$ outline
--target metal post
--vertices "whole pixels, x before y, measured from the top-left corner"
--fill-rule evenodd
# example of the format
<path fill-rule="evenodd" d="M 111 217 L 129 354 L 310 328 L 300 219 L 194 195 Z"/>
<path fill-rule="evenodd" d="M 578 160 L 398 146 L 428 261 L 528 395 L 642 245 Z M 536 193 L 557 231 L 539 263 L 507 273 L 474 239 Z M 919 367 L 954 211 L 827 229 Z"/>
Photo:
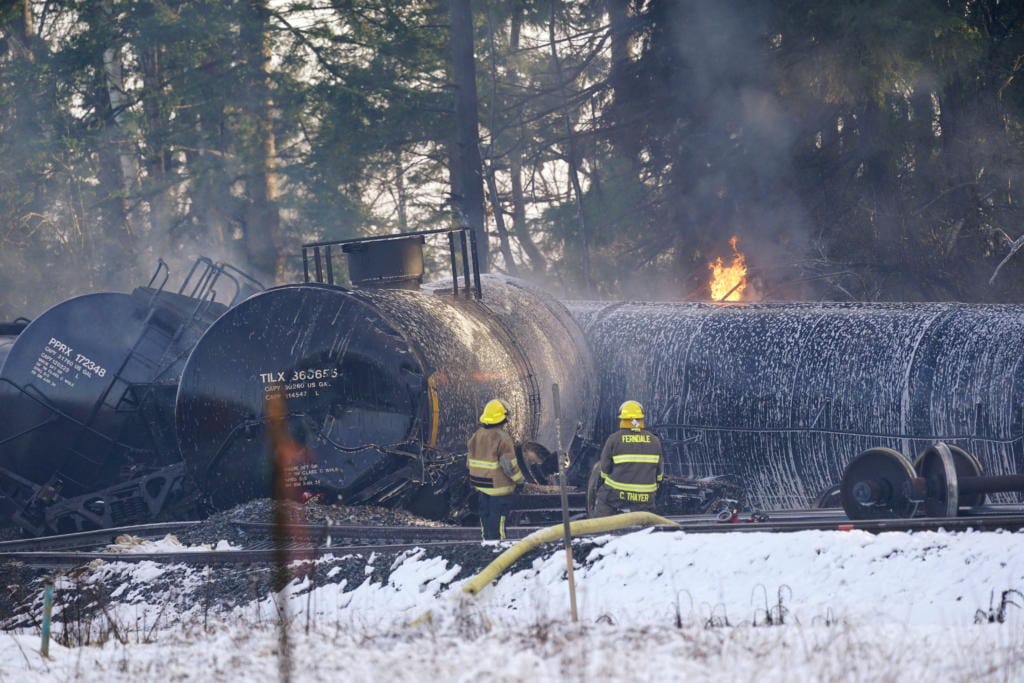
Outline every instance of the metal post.
<path fill-rule="evenodd" d="M 449 232 L 448 235 L 450 254 L 451 269 L 453 281 L 453 295 L 458 297 L 459 288 L 457 279 L 458 275 L 456 249 L 455 232 Z"/>
<path fill-rule="evenodd" d="M 44 590 L 43 605 L 43 612 L 41 629 L 42 637 L 40 651 L 43 657 L 49 657 L 49 646 L 51 626 L 53 595 L 53 583 L 47 579 Z"/>
<path fill-rule="evenodd" d="M 574 575 L 574 563 L 571 542 L 571 534 L 566 483 L 566 473 L 562 440 L 559 386 L 555 382 L 552 386 L 553 405 L 556 427 L 556 455 L 559 473 L 559 483 L 563 524 L 563 534 L 566 553 L 566 560 L 572 622 L 578 621 Z"/>
<path fill-rule="evenodd" d="M 308 284 L 310 280 L 309 271 L 309 266 L 308 251 L 306 247 L 302 247 L 302 257 L 304 272 L 304 281 Z"/>
<path fill-rule="evenodd" d="M 467 298 L 470 296 L 470 265 L 467 244 L 467 229 L 462 229 L 460 232 L 460 240 L 462 259 L 464 286 Z"/>
<path fill-rule="evenodd" d="M 334 285 L 334 279 L 332 259 L 332 248 L 329 244 L 325 249 L 325 259 L 327 278 L 328 283 Z"/>
<path fill-rule="evenodd" d="M 475 282 L 475 295 L 478 300 L 482 298 L 482 292 L 481 288 L 479 264 L 475 231 L 469 231 L 469 239 L 473 274 Z"/>
<path fill-rule="evenodd" d="M 314 247 L 314 256 L 316 276 L 316 280 L 319 284 L 323 282 L 323 276 L 320 249 L 319 247 Z"/>

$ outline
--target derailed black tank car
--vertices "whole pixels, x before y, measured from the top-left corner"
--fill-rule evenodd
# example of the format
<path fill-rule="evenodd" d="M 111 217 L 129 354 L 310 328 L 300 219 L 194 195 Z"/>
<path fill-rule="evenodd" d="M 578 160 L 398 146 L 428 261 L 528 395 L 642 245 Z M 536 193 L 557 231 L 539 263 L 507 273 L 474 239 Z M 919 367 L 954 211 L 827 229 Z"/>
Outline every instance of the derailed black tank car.
<path fill-rule="evenodd" d="M 166 291 L 167 267 L 161 263 L 149 284 L 128 294 L 109 292 L 74 297 L 49 309 L 25 327 L 10 346 L 0 374 L 0 514 L 32 534 L 67 532 L 149 520 L 175 501 L 190 495 L 173 430 L 173 409 L 179 375 L 189 351 L 206 327 L 228 307 L 216 301 L 216 285 L 230 283 L 236 297 L 248 291 L 241 275 L 229 267 L 200 258 L 177 292 Z"/>
<path fill-rule="evenodd" d="M 529 455 L 539 456 L 542 468 L 556 439 L 550 389 L 554 382 L 563 387 L 561 400 L 569 437 L 589 438 L 594 417 L 595 371 L 578 328 L 561 305 L 535 289 L 513 280 L 483 275 L 481 299 L 457 296 L 448 288 L 351 290 L 324 284 L 286 285 L 255 296 L 223 315 L 198 342 L 183 372 L 177 400 L 177 429 L 181 448 L 192 474 L 216 508 L 271 494 L 265 409 L 268 394 L 281 394 L 286 400 L 290 433 L 306 447 L 308 461 L 291 469 L 290 484 L 306 494 L 349 503 L 399 504 L 424 516 L 458 518 L 468 498 L 464 461 L 465 443 L 485 402 L 498 395 L 511 404 L 511 432 Z"/>
<path fill-rule="evenodd" d="M 0 367 L 2 367 L 3 363 L 19 334 L 23 331 L 30 321 L 25 318 L 19 318 L 10 322 L 0 323 Z"/>

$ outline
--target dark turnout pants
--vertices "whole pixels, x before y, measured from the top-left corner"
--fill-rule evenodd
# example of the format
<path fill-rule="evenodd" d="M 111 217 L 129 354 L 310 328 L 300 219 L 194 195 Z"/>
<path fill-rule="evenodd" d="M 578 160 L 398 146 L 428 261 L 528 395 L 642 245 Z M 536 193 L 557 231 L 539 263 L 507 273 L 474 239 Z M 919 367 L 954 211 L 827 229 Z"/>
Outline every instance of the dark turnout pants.
<path fill-rule="evenodd" d="M 602 486 L 598 490 L 594 503 L 593 517 L 600 517 L 618 514 L 625 512 L 646 511 L 653 512 L 655 508 L 655 494 L 628 494 Z"/>
<path fill-rule="evenodd" d="M 512 494 L 493 496 L 478 492 L 481 527 L 484 540 L 503 540 L 505 536 L 505 520 L 510 510 L 515 496 Z"/>

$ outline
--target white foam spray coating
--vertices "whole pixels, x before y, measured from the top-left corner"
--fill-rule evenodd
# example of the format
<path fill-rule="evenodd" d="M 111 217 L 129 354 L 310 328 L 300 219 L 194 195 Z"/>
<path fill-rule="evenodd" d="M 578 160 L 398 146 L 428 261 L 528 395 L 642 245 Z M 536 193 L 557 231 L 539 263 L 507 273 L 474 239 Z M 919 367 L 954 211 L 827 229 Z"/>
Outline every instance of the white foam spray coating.
<path fill-rule="evenodd" d="M 629 397 L 646 405 L 649 425 L 666 440 L 669 473 L 688 476 L 738 474 L 749 490 L 750 504 L 766 509 L 810 506 L 823 491 L 840 481 L 844 465 L 865 449 L 882 445 L 898 450 L 910 459 L 939 438 L 978 456 L 987 474 L 1015 473 L 1024 468 L 1024 383 L 1021 378 L 1020 351 L 1024 346 L 1024 306 L 947 303 L 887 304 L 810 303 L 733 305 L 673 303 L 571 302 L 568 308 L 583 328 L 601 377 L 598 435 L 611 431 L 615 405 Z"/>

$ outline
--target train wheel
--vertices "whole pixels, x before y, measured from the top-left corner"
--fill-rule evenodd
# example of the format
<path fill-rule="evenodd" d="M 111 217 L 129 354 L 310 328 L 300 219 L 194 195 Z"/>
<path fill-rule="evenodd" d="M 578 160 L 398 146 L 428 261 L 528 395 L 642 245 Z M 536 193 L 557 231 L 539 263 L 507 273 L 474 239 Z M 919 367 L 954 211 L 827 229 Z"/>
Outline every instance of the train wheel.
<path fill-rule="evenodd" d="M 929 517 L 956 517 L 960 503 L 959 490 L 959 481 L 954 457 L 945 443 L 937 442 L 927 449 L 921 456 L 919 465 L 916 469 L 917 475 L 924 483 L 918 485 L 919 496 L 923 493 L 925 514 Z"/>
<path fill-rule="evenodd" d="M 909 518 L 915 515 L 918 506 L 908 497 L 911 481 L 916 475 L 911 463 L 900 453 L 892 449 L 879 447 L 867 450 L 856 457 L 845 469 L 842 480 L 840 494 L 844 511 L 851 520 L 898 518 Z"/>
<path fill-rule="evenodd" d="M 975 456 L 956 446 L 946 444 L 953 458 L 954 467 L 958 480 L 967 477 L 978 477 L 983 475 L 983 467 L 979 459 Z M 957 505 L 970 507 L 984 505 L 986 496 L 984 493 L 975 493 L 971 494 L 960 494 Z M 922 463 L 931 447 L 918 454 L 913 463 L 915 471 L 919 473 L 922 471 Z"/>
<path fill-rule="evenodd" d="M 841 507 L 841 485 L 833 485 L 822 492 L 816 500 L 814 507 L 820 509 Z"/>

